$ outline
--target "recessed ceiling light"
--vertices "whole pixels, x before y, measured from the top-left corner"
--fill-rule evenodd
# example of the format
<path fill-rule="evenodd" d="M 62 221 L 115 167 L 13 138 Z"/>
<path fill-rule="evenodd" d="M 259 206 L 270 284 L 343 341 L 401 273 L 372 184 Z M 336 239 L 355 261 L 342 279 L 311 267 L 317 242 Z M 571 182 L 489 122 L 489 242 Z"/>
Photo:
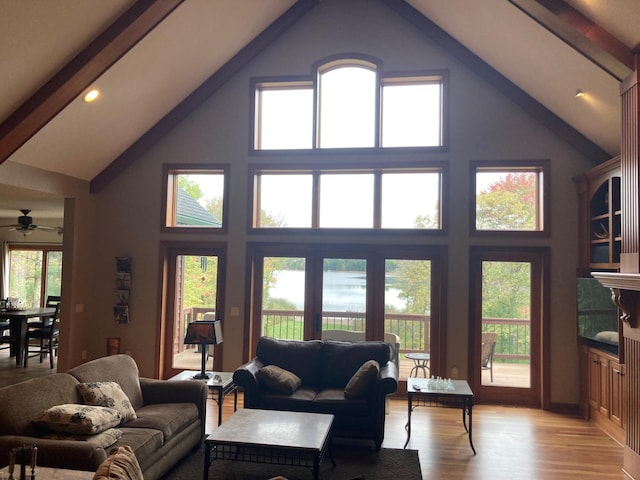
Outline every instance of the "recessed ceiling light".
<path fill-rule="evenodd" d="M 583 97 L 585 94 L 582 90 L 578 89 L 577 88 L 575 95 L 576 98 Z"/>
<path fill-rule="evenodd" d="M 83 101 L 87 103 L 90 103 L 96 100 L 97 100 L 100 95 L 100 91 L 96 89 L 90 89 L 83 97 Z"/>

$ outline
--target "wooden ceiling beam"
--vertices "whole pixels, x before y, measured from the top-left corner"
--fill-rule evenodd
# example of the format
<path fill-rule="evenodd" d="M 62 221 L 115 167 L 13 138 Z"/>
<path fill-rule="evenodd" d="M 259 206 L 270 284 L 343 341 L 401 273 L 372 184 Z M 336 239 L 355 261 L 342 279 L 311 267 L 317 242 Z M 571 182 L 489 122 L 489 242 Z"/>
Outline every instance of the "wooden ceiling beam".
<path fill-rule="evenodd" d="M 621 81 L 629 75 L 634 67 L 633 56 L 629 48 L 608 32 L 562 0 L 507 0 L 552 33 L 618 80 Z"/>
<path fill-rule="evenodd" d="M 177 7 L 185 0 L 137 0 L 130 9 L 123 14 L 74 58 L 68 63 L 5 120 L 0 125 L 0 164 L 6 160 L 99 77 Z"/>

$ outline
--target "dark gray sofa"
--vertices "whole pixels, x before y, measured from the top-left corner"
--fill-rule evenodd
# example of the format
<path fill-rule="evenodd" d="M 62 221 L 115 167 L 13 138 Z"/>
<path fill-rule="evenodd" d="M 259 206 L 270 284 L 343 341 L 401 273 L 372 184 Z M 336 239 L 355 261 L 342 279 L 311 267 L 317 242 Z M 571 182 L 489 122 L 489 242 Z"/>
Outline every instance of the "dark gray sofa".
<path fill-rule="evenodd" d="M 234 382 L 244 390 L 244 407 L 335 414 L 334 437 L 372 439 L 376 449 L 380 449 L 384 436 L 386 397 L 396 391 L 398 374 L 395 364 L 390 361 L 390 346 L 384 342 L 344 342 L 327 340 L 291 341 L 262 337 L 258 343 L 255 358 L 234 371 Z M 259 370 L 267 365 L 275 365 L 295 374 L 302 380 L 302 384 L 291 394 L 283 393 L 264 387 L 255 375 Z M 380 372 L 368 394 L 357 398 L 345 398 L 344 389 L 355 372 L 368 360 L 376 360 L 380 366 Z"/>
<path fill-rule="evenodd" d="M 156 480 L 186 455 L 200 446 L 203 441 L 206 413 L 207 388 L 205 382 L 185 381 L 172 381 L 141 378 L 135 361 L 127 355 L 115 355 L 94 360 L 74 368 L 65 373 L 58 373 L 26 381 L 0 389 L 0 467 L 7 464 L 10 450 L 20 445 L 36 445 L 38 449 L 38 465 L 81 470 L 95 471 L 106 458 L 112 448 L 128 445 L 134 451 L 146 480 Z M 120 385 L 136 412 L 137 418 L 117 427 L 122 433 L 122 437 L 113 445 L 105 449 L 86 441 L 45 439 L 43 429 L 33 421 L 39 413 L 53 406 L 64 404 L 83 404 L 82 400 L 76 389 L 77 384 L 86 382 L 115 382 Z"/>

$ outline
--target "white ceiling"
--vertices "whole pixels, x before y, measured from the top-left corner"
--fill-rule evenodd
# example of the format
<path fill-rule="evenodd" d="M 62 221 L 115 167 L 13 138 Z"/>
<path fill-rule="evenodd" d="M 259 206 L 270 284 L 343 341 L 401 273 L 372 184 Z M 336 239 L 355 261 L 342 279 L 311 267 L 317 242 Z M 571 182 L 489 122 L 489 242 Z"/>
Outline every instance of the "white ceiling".
<path fill-rule="evenodd" d="M 291 0 L 185 0 L 156 27 L 93 82 L 75 89 L 85 91 L 84 87 L 97 86 L 102 92 L 101 98 L 93 104 L 84 104 L 78 95 L 6 160 L 89 181 L 93 179 L 146 132 L 296 2 Z M 532 3 L 540 7 L 534 0 L 407 0 L 411 5 L 528 94 L 612 156 L 620 152 L 620 113 L 619 81 L 517 7 L 516 3 Z M 133 0 L 88 1 L 84 0 L 0 0 L 0 144 L 8 118 L 57 72 L 134 4 Z M 565 2 L 614 36 L 630 50 L 640 43 L 640 0 L 565 0 Z M 34 193 L 0 188 L 0 218 L 13 215 L 17 203 L 33 210 L 34 220 L 38 214 Z M 587 94 L 579 99 L 574 97 L 577 88 Z M 55 204 L 62 210 L 62 199 Z M 2 167 L 0 163 L 0 185 L 2 181 Z"/>

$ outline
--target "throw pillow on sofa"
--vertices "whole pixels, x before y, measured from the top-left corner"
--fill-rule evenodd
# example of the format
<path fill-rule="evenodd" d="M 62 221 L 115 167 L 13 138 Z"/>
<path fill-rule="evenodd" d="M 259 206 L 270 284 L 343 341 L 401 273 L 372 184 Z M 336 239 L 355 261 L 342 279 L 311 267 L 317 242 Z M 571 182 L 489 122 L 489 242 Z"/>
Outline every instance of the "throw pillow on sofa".
<path fill-rule="evenodd" d="M 111 450 L 110 455 L 98 468 L 93 477 L 93 480 L 144 480 L 142 472 L 137 459 L 133 451 L 130 446 L 123 446 Z"/>
<path fill-rule="evenodd" d="M 118 410 L 122 415 L 124 423 L 137 418 L 136 413 L 131 404 L 128 397 L 124 392 L 119 384 L 115 382 L 92 382 L 88 383 L 81 383 L 77 385 L 77 389 L 83 400 L 88 405 L 99 406 L 112 408 Z"/>
<path fill-rule="evenodd" d="M 93 435 L 104 431 L 120 424 L 122 420 L 122 415 L 117 410 L 105 407 L 81 405 L 77 404 L 63 404 L 52 407 L 38 415 L 34 422 L 48 427 L 51 431 L 87 435 Z"/>
<path fill-rule="evenodd" d="M 357 398 L 367 394 L 374 384 L 380 372 L 380 367 L 378 362 L 374 360 L 368 360 L 359 368 L 349 381 L 344 390 L 345 397 L 349 399 Z"/>
<path fill-rule="evenodd" d="M 122 431 L 114 428 L 110 428 L 102 432 L 94 435 L 85 435 L 65 433 L 58 432 L 44 435 L 43 438 L 47 439 L 58 440 L 85 441 L 95 445 L 100 448 L 107 448 L 114 444 L 119 439 L 122 437 Z"/>
<path fill-rule="evenodd" d="M 302 382 L 300 378 L 293 373 L 275 365 L 269 365 L 262 368 L 256 372 L 256 376 L 259 382 L 266 387 L 286 394 L 291 394 L 300 386 Z"/>

